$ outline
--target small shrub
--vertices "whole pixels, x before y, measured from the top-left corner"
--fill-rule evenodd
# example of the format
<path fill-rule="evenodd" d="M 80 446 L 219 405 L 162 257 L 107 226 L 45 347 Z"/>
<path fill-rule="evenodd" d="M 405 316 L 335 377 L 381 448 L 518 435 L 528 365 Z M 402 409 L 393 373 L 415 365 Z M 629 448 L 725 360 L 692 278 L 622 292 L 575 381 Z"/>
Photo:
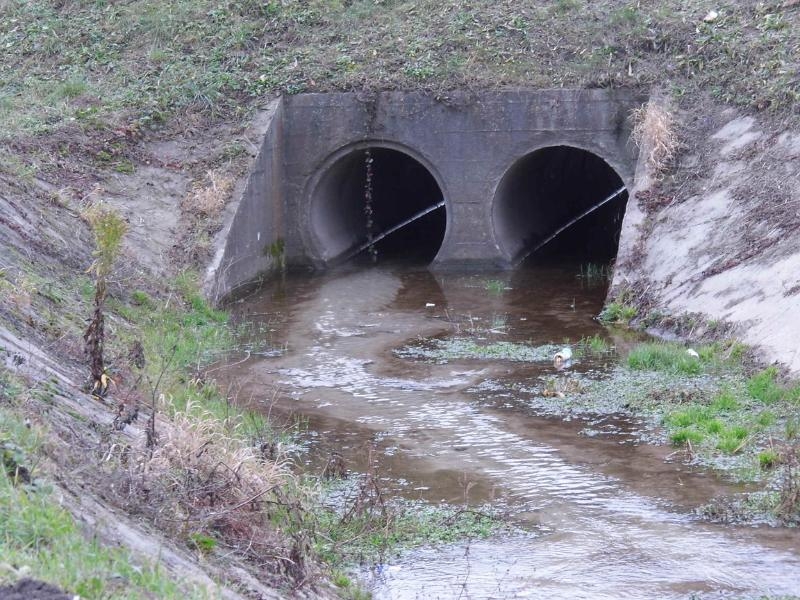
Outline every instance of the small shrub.
<path fill-rule="evenodd" d="M 105 333 L 104 326 L 104 307 L 107 291 L 107 280 L 111 273 L 115 261 L 120 251 L 123 237 L 127 230 L 127 224 L 122 217 L 110 208 L 101 204 L 96 204 L 87 209 L 83 215 L 91 227 L 95 240 L 96 247 L 94 253 L 95 260 L 89 269 L 95 276 L 94 312 L 89 325 L 84 335 L 85 350 L 89 360 L 93 390 L 103 395 L 107 390 L 107 384 L 104 380 L 105 370 L 103 351 Z"/>
<path fill-rule="evenodd" d="M 632 134 L 635 143 L 645 152 L 648 165 L 655 176 L 663 175 L 680 147 L 673 115 L 663 107 L 652 101 L 632 112 L 634 127 Z"/>
<path fill-rule="evenodd" d="M 352 584 L 351 579 L 345 574 L 337 570 L 333 575 L 332 580 L 333 584 L 337 587 L 344 589 L 348 589 Z"/>

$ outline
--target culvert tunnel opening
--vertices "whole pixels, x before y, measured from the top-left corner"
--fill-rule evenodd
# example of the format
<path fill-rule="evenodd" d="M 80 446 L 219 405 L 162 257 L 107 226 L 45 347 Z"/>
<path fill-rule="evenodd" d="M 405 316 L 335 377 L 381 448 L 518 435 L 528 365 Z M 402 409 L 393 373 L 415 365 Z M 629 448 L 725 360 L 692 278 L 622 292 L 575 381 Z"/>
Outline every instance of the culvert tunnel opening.
<path fill-rule="evenodd" d="M 505 174 L 496 192 L 493 208 L 493 219 L 496 237 L 507 256 L 511 257 L 512 264 L 608 265 L 616 258 L 621 228 L 628 196 L 621 178 L 610 165 L 594 153 L 572 146 L 553 146 L 537 150 L 520 159 Z M 567 227 L 541 248 L 537 246 L 581 214 L 607 199 L 620 189 L 624 190 L 599 207 Z"/>
<path fill-rule="evenodd" d="M 339 159 L 323 174 L 314 191 L 311 203 L 311 224 L 322 260 L 327 264 L 346 262 L 394 262 L 410 264 L 428 264 L 434 259 L 442 244 L 446 227 L 446 210 L 444 206 L 443 193 L 434 176 L 423 164 L 406 153 L 391 148 L 371 147 L 352 151 Z M 373 252 L 368 244 L 374 239 Z"/>

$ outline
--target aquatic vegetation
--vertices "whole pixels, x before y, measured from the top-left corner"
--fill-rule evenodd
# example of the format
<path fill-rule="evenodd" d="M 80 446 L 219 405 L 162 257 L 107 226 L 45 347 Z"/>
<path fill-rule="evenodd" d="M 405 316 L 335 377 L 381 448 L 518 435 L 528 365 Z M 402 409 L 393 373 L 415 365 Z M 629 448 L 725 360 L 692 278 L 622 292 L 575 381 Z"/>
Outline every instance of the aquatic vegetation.
<path fill-rule="evenodd" d="M 354 564 L 384 562 L 388 553 L 424 545 L 445 544 L 471 538 L 484 538 L 510 527 L 491 507 L 469 509 L 448 504 L 432 505 L 428 503 L 386 498 L 375 469 L 354 480 L 337 481 L 329 485 L 328 492 L 336 492 L 338 499 L 334 506 L 320 507 L 306 514 L 302 523 L 296 525 L 314 533 L 312 544 L 317 555 L 334 569 Z M 324 496 L 326 490 L 321 488 L 320 493 Z"/>
<path fill-rule="evenodd" d="M 499 295 L 503 293 L 507 289 L 505 283 L 500 280 L 488 280 L 484 282 L 484 288 L 492 294 Z"/>
<path fill-rule="evenodd" d="M 611 279 L 612 271 L 610 266 L 605 264 L 585 263 L 580 265 L 578 277 L 589 283 L 601 283 L 609 281 Z"/>
<path fill-rule="evenodd" d="M 582 353 L 598 355 L 612 353 L 614 349 L 605 338 L 601 337 L 598 333 L 593 335 L 594 336 L 581 338 L 576 345 Z"/>
<path fill-rule="evenodd" d="M 404 358 L 426 359 L 441 362 L 470 359 L 477 360 L 505 360 L 519 362 L 549 362 L 562 347 L 550 344 L 535 346 L 519 343 L 501 341 L 483 344 L 471 338 L 426 339 L 420 343 L 403 347 L 394 351 L 395 355 Z"/>

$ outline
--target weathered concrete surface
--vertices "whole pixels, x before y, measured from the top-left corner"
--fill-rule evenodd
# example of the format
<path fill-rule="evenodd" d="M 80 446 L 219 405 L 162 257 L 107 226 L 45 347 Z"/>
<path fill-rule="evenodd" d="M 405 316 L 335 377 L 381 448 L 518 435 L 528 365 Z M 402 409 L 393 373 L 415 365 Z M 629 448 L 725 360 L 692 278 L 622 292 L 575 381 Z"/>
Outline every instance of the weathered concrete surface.
<path fill-rule="evenodd" d="M 356 94 L 309 94 L 285 98 L 286 249 L 288 261 L 319 263 L 325 259 L 325 244 L 313 227 L 317 186 L 328 169 L 351 152 L 369 147 L 386 147 L 402 151 L 422 163 L 435 177 L 446 201 L 447 229 L 435 265 L 507 266 L 513 257 L 497 237 L 493 221 L 493 198 L 503 175 L 519 160 L 539 148 L 563 145 L 584 149 L 604 159 L 628 185 L 632 183 L 636 149 L 629 141 L 629 111 L 643 99 L 628 90 L 548 90 L 544 91 L 492 92 L 479 94 L 455 93 L 443 101 L 422 93 L 387 92 L 364 98 Z"/>
<path fill-rule="evenodd" d="M 204 286 L 206 294 L 216 301 L 230 294 L 239 286 L 250 282 L 270 269 L 275 259 L 270 252 L 271 245 L 284 237 L 283 228 L 284 195 L 283 182 L 283 104 L 279 99 L 270 103 L 258 116 L 253 129 L 263 137 L 257 141 L 258 149 L 245 186 L 227 207 L 225 221 L 216 241 L 214 256 L 207 269 Z"/>
<path fill-rule="evenodd" d="M 701 313 L 708 319 L 728 322 L 735 326 L 735 336 L 760 349 L 768 362 L 776 361 L 800 373 L 800 193 L 800 133 L 768 128 L 752 118 L 727 110 L 708 125 L 709 135 L 682 159 L 675 176 L 684 183 L 664 200 L 667 205 L 653 210 L 635 199 L 635 194 L 657 188 L 642 164 L 637 171 L 636 182 L 626 211 L 613 289 L 631 286 L 645 293 L 656 309 L 668 314 Z"/>
<path fill-rule="evenodd" d="M 365 96 L 353 93 L 311 94 L 285 97 L 273 106 L 270 123 L 247 186 L 226 229 L 207 278 L 209 293 L 218 299 L 270 268 L 269 246 L 275 242 L 285 241 L 285 260 L 290 265 L 322 265 L 351 241 L 345 235 L 322 231 L 319 224 L 337 213 L 336 198 L 342 194 L 343 178 L 329 175 L 367 148 L 386 148 L 401 152 L 423 165 L 436 181 L 446 203 L 447 219 L 443 242 L 434 265 L 507 268 L 519 246 L 501 239 L 508 227 L 496 226 L 495 196 L 504 175 L 529 154 L 544 147 L 567 146 L 590 151 L 608 164 L 626 185 L 632 184 L 636 149 L 630 142 L 629 110 L 642 102 L 641 96 L 627 90 L 546 90 L 509 92 L 457 93 L 438 99 L 423 93 L 388 92 Z"/>

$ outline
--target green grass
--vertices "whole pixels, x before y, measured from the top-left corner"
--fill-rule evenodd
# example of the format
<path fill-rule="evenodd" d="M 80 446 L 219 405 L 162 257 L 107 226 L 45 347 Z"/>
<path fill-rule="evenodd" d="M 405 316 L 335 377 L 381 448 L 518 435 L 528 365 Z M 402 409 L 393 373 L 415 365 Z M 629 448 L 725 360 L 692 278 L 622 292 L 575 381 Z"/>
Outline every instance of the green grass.
<path fill-rule="evenodd" d="M 613 349 L 607 340 L 598 334 L 596 334 L 590 337 L 584 337 L 578 342 L 577 346 L 583 353 L 598 355 L 607 354 L 613 351 Z"/>
<path fill-rule="evenodd" d="M 605 306 L 603 310 L 598 317 L 601 322 L 607 324 L 628 325 L 632 319 L 636 317 L 638 311 L 635 307 L 619 302 L 612 302 Z"/>
<path fill-rule="evenodd" d="M 786 390 L 779 385 L 777 381 L 778 370 L 773 365 L 754 375 L 748 380 L 746 385 L 749 396 L 766 404 L 773 404 L 783 399 L 786 394 Z"/>
<path fill-rule="evenodd" d="M 738 452 L 744 447 L 745 441 L 749 433 L 745 427 L 741 426 L 733 426 L 722 431 L 717 439 L 716 448 L 726 454 L 732 454 Z"/>
<path fill-rule="evenodd" d="M 16 571 L 23 569 L 29 576 L 49 582 L 83 598 L 100 600 L 111 597 L 131 600 L 144 597 L 173 598 L 202 598 L 209 597 L 203 591 L 174 580 L 155 562 L 136 560 L 123 549 L 103 547 L 94 538 L 84 535 L 68 512 L 59 506 L 45 482 L 38 480 L 35 467 L 42 434 L 34 428 L 27 427 L 22 419 L 6 408 L 0 408 L 0 441 L 12 439 L 19 450 L 18 460 L 32 469 L 35 485 L 15 484 L 4 469 L 0 469 L 0 555 L 5 565 L 13 565 Z M 14 580 L 14 571 L 2 570 L 0 574 L 0 582 Z"/>
<path fill-rule="evenodd" d="M 504 282 L 500 280 L 488 280 L 484 282 L 484 288 L 492 294 L 496 295 L 500 295 L 506 290 L 506 286 Z"/>
<path fill-rule="evenodd" d="M 800 38 L 797 11 L 777 11 L 768 3 L 735 3 L 720 7 L 720 18 L 711 24 L 701 21 L 708 7 L 697 0 L 673 0 L 634 7 L 608 1 L 588 3 L 571 0 L 534 4 L 422 0 L 413 4 L 393 2 L 311 0 L 304 2 L 193 0 L 53 3 L 10 0 L 0 8 L 0 77 L 5 84 L 0 109 L 0 129 L 10 136 L 47 131 L 68 123 L 99 129 L 126 119 L 140 125 L 158 124 L 179 111 L 201 111 L 214 115 L 237 116 L 249 100 L 283 92 L 424 87 L 437 90 L 504 86 L 542 88 L 581 87 L 660 87 L 673 90 L 678 100 L 693 101 L 707 92 L 720 101 L 761 109 L 788 110 L 800 99 L 800 87 L 791 70 Z"/>
<path fill-rule="evenodd" d="M 630 351 L 627 360 L 628 367 L 635 370 L 642 370 L 661 371 L 675 374 L 688 375 L 699 375 L 703 370 L 703 363 L 701 359 L 692 356 L 688 353 L 686 348 L 677 344 L 658 342 L 640 344 Z"/>
<path fill-rule="evenodd" d="M 758 460 L 760 465 L 762 469 L 770 469 L 775 467 L 779 463 L 780 457 L 779 453 L 773 449 L 766 449 L 768 450 L 761 451 L 758 455 Z"/>
<path fill-rule="evenodd" d="M 684 427 L 670 434 L 670 440 L 673 445 L 683 445 L 690 441 L 693 444 L 699 444 L 705 437 L 702 432 L 698 431 L 699 430 Z"/>
<path fill-rule="evenodd" d="M 717 394 L 710 407 L 714 412 L 729 412 L 738 410 L 741 405 L 739 401 L 731 390 L 727 388 L 725 388 Z"/>

